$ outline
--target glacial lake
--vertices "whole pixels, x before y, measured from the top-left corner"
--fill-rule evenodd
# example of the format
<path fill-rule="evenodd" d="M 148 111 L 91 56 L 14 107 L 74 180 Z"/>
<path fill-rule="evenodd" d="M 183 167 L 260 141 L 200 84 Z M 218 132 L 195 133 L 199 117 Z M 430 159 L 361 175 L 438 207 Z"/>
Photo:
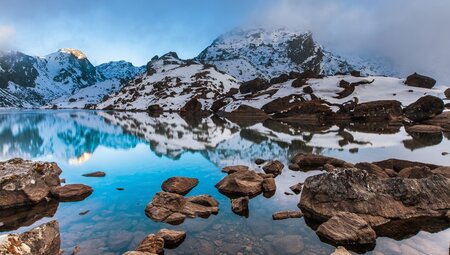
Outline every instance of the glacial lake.
<path fill-rule="evenodd" d="M 304 218 L 273 221 L 272 214 L 282 210 L 298 210 L 299 195 L 286 195 L 290 186 L 303 181 L 309 176 L 322 173 L 320 171 L 296 172 L 285 167 L 282 174 L 276 178 L 277 190 L 274 196 L 267 198 L 261 195 L 251 199 L 249 206 L 250 213 L 248 218 L 238 216 L 231 211 L 230 199 L 218 192 L 214 185 L 226 175 L 220 171 L 223 166 L 242 164 L 258 171 L 263 171 L 253 163 L 256 158 L 281 160 L 286 165 L 295 154 L 301 152 L 312 152 L 334 157 L 353 163 L 398 158 L 450 166 L 450 155 L 440 155 L 445 151 L 450 152 L 449 134 L 445 134 L 441 137 L 412 137 L 401 127 L 391 130 L 352 126 L 344 128 L 336 126 L 325 127 L 295 126 L 268 121 L 244 127 L 217 117 L 200 120 L 185 120 L 175 113 L 152 117 L 145 113 L 79 111 L 73 110 L 59 111 L 0 111 L 0 157 L 2 161 L 15 157 L 56 162 L 63 170 L 61 177 L 68 183 L 80 183 L 92 186 L 95 192 L 84 201 L 37 206 L 31 210 L 0 215 L 0 233 L 22 232 L 55 218 L 60 223 L 63 254 L 71 254 L 77 244 L 81 249 L 79 255 L 118 254 L 134 249 L 145 236 L 162 228 L 186 230 L 187 239 L 176 249 L 166 250 L 166 254 L 331 254 L 336 248 L 320 240 L 312 228 L 306 223 Z M 205 219 L 201 218 L 189 219 L 177 226 L 154 222 L 145 215 L 144 208 L 161 188 L 161 182 L 174 175 L 199 178 L 199 185 L 187 195 L 210 194 L 220 202 L 220 213 Z M 437 254 L 447 255 L 449 251 L 450 228 L 431 233 L 419 230 L 396 238 L 378 237 L 374 250 L 366 254 Z M 86 178 L 81 175 L 93 171 L 106 171 L 106 178 Z"/>

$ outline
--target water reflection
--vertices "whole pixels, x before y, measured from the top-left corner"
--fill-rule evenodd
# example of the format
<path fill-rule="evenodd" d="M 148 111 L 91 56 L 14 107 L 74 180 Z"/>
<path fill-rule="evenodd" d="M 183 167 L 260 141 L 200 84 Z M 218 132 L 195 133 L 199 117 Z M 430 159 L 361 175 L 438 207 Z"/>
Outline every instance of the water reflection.
<path fill-rule="evenodd" d="M 285 168 L 282 174 L 276 178 L 277 192 L 271 197 L 258 196 L 250 201 L 248 218 L 241 217 L 231 212 L 230 200 L 215 189 L 213 185 L 223 178 L 220 168 L 227 165 L 244 164 L 258 171 L 263 171 L 252 162 L 257 158 L 278 159 L 287 165 L 291 157 L 300 152 L 320 153 L 355 163 L 365 161 L 371 162 L 394 157 L 450 166 L 449 158 L 440 155 L 450 147 L 449 137 L 426 137 L 405 132 L 403 127 L 387 123 L 343 123 L 325 126 L 315 126 L 266 120 L 262 123 L 242 127 L 228 120 L 216 117 L 191 120 L 182 118 L 177 114 L 162 113 L 158 118 L 144 113 L 77 111 L 0 112 L 0 157 L 4 160 L 14 157 L 56 161 L 63 170 L 62 177 L 69 183 L 84 183 L 95 188 L 92 196 L 81 202 L 39 207 L 23 211 L 7 211 L 0 213 L 1 231 L 24 230 L 36 225 L 49 218 L 58 219 L 61 227 L 62 247 L 69 255 L 76 244 L 82 248 L 80 254 L 118 254 L 133 249 L 148 234 L 169 226 L 162 223 L 155 223 L 145 217 L 144 209 L 155 193 L 161 190 L 161 181 L 173 176 L 197 177 L 201 182 L 189 195 L 210 194 L 221 203 L 219 215 L 206 219 L 192 219 L 175 228 L 189 232 L 185 241 L 178 249 L 168 250 L 165 254 L 235 254 L 239 252 L 246 254 L 330 254 L 335 248 L 321 241 L 312 228 L 305 224 L 305 219 L 292 219 L 274 222 L 271 218 L 272 213 L 282 210 L 298 210 L 299 195 L 285 196 L 291 186 L 320 171 L 294 172 Z M 378 230 L 381 234 L 373 251 L 394 254 L 408 253 L 408 249 L 431 254 L 448 254 L 448 248 L 446 240 L 450 240 L 448 225 L 435 222 L 430 225 L 399 222 L 396 226 Z M 106 178 L 84 178 L 81 174 L 100 170 L 107 172 Z M 406 227 L 408 231 L 388 232 Z M 125 191 L 117 191 L 116 187 L 124 187 Z M 85 216 L 78 213 L 90 210 Z"/>

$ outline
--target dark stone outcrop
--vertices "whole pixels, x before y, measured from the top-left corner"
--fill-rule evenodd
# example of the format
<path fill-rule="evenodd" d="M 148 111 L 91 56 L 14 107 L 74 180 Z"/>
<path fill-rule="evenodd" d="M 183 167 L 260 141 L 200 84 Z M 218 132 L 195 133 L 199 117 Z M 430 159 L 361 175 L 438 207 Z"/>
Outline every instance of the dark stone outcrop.
<path fill-rule="evenodd" d="M 447 88 L 444 92 L 445 97 L 448 99 L 450 99 L 450 88 Z"/>
<path fill-rule="evenodd" d="M 420 167 L 427 167 L 433 170 L 434 169 L 440 167 L 437 165 L 431 164 L 413 161 L 404 160 L 396 159 L 387 159 L 381 161 L 373 162 L 372 164 L 376 165 L 386 170 L 387 169 L 391 169 L 398 173 L 403 169 L 406 168 L 419 166 Z"/>
<path fill-rule="evenodd" d="M 81 201 L 83 200 L 92 194 L 93 190 L 90 186 L 85 185 L 81 184 L 66 184 L 68 185 L 60 186 L 52 188 L 50 192 L 52 196 L 60 201 L 64 202 L 68 202 Z"/>
<path fill-rule="evenodd" d="M 273 220 L 282 220 L 290 218 L 299 218 L 303 217 L 303 213 L 299 211 L 283 211 L 275 213 L 272 216 Z"/>
<path fill-rule="evenodd" d="M 406 85 L 414 87 L 426 88 L 429 89 L 433 88 L 436 83 L 436 80 L 432 78 L 422 75 L 415 73 L 409 76 L 408 76 L 405 82 Z"/>
<path fill-rule="evenodd" d="M 404 115 L 411 120 L 417 122 L 423 121 L 431 118 L 443 112 L 444 108 L 444 104 L 441 99 L 433 96 L 428 95 L 420 98 L 415 102 L 407 106 L 404 110 Z"/>
<path fill-rule="evenodd" d="M 83 176 L 88 177 L 102 177 L 106 176 L 105 172 L 99 171 L 94 172 L 81 175 Z"/>
<path fill-rule="evenodd" d="M 195 178 L 179 177 L 171 177 L 163 182 L 161 187 L 163 191 L 168 192 L 179 194 L 184 196 L 185 195 L 189 193 L 193 188 L 197 186 L 199 181 Z"/>
<path fill-rule="evenodd" d="M 221 193 L 231 197 L 239 197 L 246 196 L 253 197 L 259 195 L 262 191 L 262 186 L 264 178 L 259 175 L 253 171 L 241 171 L 230 174 L 222 179 L 222 180 L 215 185 L 215 186 Z"/>
<path fill-rule="evenodd" d="M 256 79 L 249 81 L 246 82 L 241 85 L 239 89 L 241 94 L 254 93 L 264 90 L 270 87 L 270 83 L 266 80 L 260 78 L 256 78 Z"/>
<path fill-rule="evenodd" d="M 378 121 L 388 119 L 392 116 L 402 116 L 403 112 L 400 102 L 395 100 L 381 100 L 379 101 L 375 101 L 357 104 L 353 112 L 353 117 L 357 119 L 363 119 L 371 121 Z"/>
<path fill-rule="evenodd" d="M 246 105 L 240 105 L 237 109 L 230 113 L 224 113 L 224 116 L 228 119 L 237 124 L 243 126 L 250 126 L 254 124 L 259 123 L 269 118 L 269 116 L 263 111 L 259 109 Z"/>
<path fill-rule="evenodd" d="M 310 154 L 300 153 L 298 154 L 292 158 L 291 163 L 298 166 L 300 170 L 308 170 L 313 169 L 322 168 L 327 164 L 331 165 L 335 167 L 351 167 L 352 165 L 342 160 L 330 157 L 320 155 Z"/>
<path fill-rule="evenodd" d="M 293 94 L 288 96 L 278 98 L 264 105 L 263 105 L 261 109 L 265 112 L 269 114 L 277 113 L 281 113 L 293 107 L 299 103 L 300 102 L 305 101 L 301 95 L 297 95 Z"/>
<path fill-rule="evenodd" d="M 273 161 L 271 161 L 267 163 L 266 164 L 263 168 L 264 172 L 268 174 L 272 174 L 275 176 L 277 176 L 281 174 L 284 167 L 284 164 L 281 162 L 277 160 Z"/>
<path fill-rule="evenodd" d="M 237 165 L 235 166 L 228 166 L 223 168 L 222 171 L 223 172 L 229 174 L 236 173 L 234 172 L 248 171 L 250 167 L 242 165 Z"/>

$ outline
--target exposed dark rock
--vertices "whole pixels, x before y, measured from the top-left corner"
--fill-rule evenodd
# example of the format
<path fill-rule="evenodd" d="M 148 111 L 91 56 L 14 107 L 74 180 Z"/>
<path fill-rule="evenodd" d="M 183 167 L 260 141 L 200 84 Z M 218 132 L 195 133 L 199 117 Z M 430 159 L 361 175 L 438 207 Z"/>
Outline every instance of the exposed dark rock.
<path fill-rule="evenodd" d="M 302 91 L 307 94 L 312 94 L 313 92 L 313 88 L 312 90 L 311 86 L 307 86 L 305 87 L 304 87 Z"/>
<path fill-rule="evenodd" d="M 280 76 L 273 78 L 270 80 L 270 84 L 278 84 L 286 82 L 290 80 L 290 76 L 287 74 L 281 74 Z"/>
<path fill-rule="evenodd" d="M 354 70 L 350 72 L 350 75 L 356 77 L 361 77 L 361 72 L 356 70 Z"/>
<path fill-rule="evenodd" d="M 442 128 L 438 126 L 430 125 L 415 125 L 413 126 L 407 127 L 406 130 L 409 133 L 440 133 L 442 132 Z"/>
<path fill-rule="evenodd" d="M 292 83 L 292 87 L 297 88 L 299 88 L 305 86 L 307 83 L 307 79 L 303 78 L 299 78 L 295 79 Z"/>
<path fill-rule="evenodd" d="M 374 164 L 366 162 L 360 162 L 362 163 L 357 163 L 355 166 L 356 168 L 365 170 L 370 174 L 375 175 L 381 178 L 388 178 L 390 177 L 387 172 L 380 167 Z"/>
<path fill-rule="evenodd" d="M 48 195 L 52 188 L 60 185 L 60 178 L 61 170 L 56 163 L 34 162 L 16 158 L 4 162 L 0 162 L 0 209 L 2 209 L 36 204 L 44 200 Z"/>
<path fill-rule="evenodd" d="M 281 174 L 284 167 L 284 164 L 277 160 L 273 161 L 271 161 L 267 163 L 266 164 L 263 168 L 264 172 L 268 174 L 272 174 L 275 176 L 279 175 Z"/>
<path fill-rule="evenodd" d="M 264 179 L 262 183 L 262 191 L 265 193 L 275 193 L 276 189 L 276 185 L 275 180 L 273 177 L 268 177 L 270 178 L 264 178 Z"/>
<path fill-rule="evenodd" d="M 260 165 L 265 163 L 266 161 L 266 160 L 258 158 L 258 159 L 255 160 L 255 164 Z"/>
<path fill-rule="evenodd" d="M 371 121 L 389 119 L 390 116 L 402 116 L 403 112 L 401 105 L 401 103 L 395 100 L 379 100 L 381 101 L 376 101 L 357 104 L 353 112 L 353 117 L 359 119 L 366 119 Z"/>
<path fill-rule="evenodd" d="M 250 106 L 244 105 L 240 105 L 237 109 L 230 113 L 225 113 L 224 116 L 228 119 L 242 126 L 250 126 L 254 124 L 259 123 L 269 118 L 269 116 L 263 111 L 259 109 Z"/>
<path fill-rule="evenodd" d="M 294 164 L 298 165 L 300 169 L 305 170 L 324 167 L 325 164 L 329 164 L 335 167 L 351 167 L 352 165 L 342 160 L 330 157 L 319 155 L 311 154 L 299 153 L 291 160 L 292 164 Z"/>
<path fill-rule="evenodd" d="M 0 254 L 27 255 L 41 255 L 60 254 L 60 246 L 61 242 L 60 238 L 59 225 L 57 221 L 51 221 L 41 225 L 26 232 L 19 234 L 10 234 L 3 236 L 0 241 Z"/>
<path fill-rule="evenodd" d="M 64 202 L 68 202 L 81 201 L 83 200 L 92 194 L 93 190 L 92 188 L 86 185 L 80 184 L 67 184 L 67 185 L 55 187 L 51 189 L 51 195 L 57 199 Z"/>
<path fill-rule="evenodd" d="M 241 198 L 236 198 L 231 200 L 232 210 L 235 213 L 242 216 L 248 216 L 249 211 L 248 209 L 249 197 L 239 197 Z"/>
<path fill-rule="evenodd" d="M 417 166 L 413 167 L 410 167 L 402 169 L 398 174 L 399 177 L 412 179 L 416 179 L 427 178 L 431 176 L 433 174 L 429 168 L 425 166 Z"/>
<path fill-rule="evenodd" d="M 303 183 L 300 183 L 296 184 L 290 187 L 291 192 L 292 191 L 296 194 L 300 194 L 301 192 L 303 187 Z"/>
<path fill-rule="evenodd" d="M 242 94 L 253 93 L 255 93 L 266 89 L 270 87 L 270 83 L 269 82 L 265 80 L 260 78 L 256 78 L 256 79 L 246 82 L 241 85 L 239 89 Z"/>
<path fill-rule="evenodd" d="M 408 76 L 405 82 L 406 85 L 414 87 L 428 88 L 429 89 L 433 88 L 437 81 L 432 78 L 415 73 L 409 76 Z"/>
<path fill-rule="evenodd" d="M 406 117 L 413 121 L 417 122 L 426 120 L 431 118 L 443 112 L 444 108 L 444 104 L 441 99 L 433 96 L 429 95 L 422 97 L 415 102 L 409 105 L 404 109 L 404 113 Z"/>
<path fill-rule="evenodd" d="M 88 177 L 102 177 L 106 176 L 105 172 L 99 171 L 94 172 L 81 175 L 83 176 Z"/>
<path fill-rule="evenodd" d="M 211 204 L 218 205 L 217 201 L 206 202 L 206 199 L 202 199 L 197 196 L 194 198 L 185 198 L 181 195 L 167 192 L 158 192 L 154 197 L 150 203 L 146 206 L 145 211 L 146 215 L 156 222 L 165 222 L 171 224 L 179 224 L 183 222 L 186 217 L 190 218 L 201 217 L 208 217 L 212 214 L 218 214 L 218 206 L 211 206 Z"/>
<path fill-rule="evenodd" d="M 281 113 L 288 110 L 296 105 L 300 102 L 301 102 L 305 101 L 303 97 L 301 95 L 297 95 L 293 94 L 288 96 L 277 98 L 270 102 L 264 105 L 263 105 L 261 109 L 265 112 L 269 114 L 277 113 Z"/>
<path fill-rule="evenodd" d="M 345 245 L 366 244 L 370 244 L 375 242 L 376 238 L 376 233 L 371 227 L 364 219 L 353 213 L 344 212 L 340 212 L 334 216 L 326 222 L 320 225 L 316 232 L 320 236 L 324 238 L 332 241 L 337 244 Z"/>
<path fill-rule="evenodd" d="M 333 113 L 333 112 L 329 106 L 318 100 L 299 102 L 284 111 L 280 113 L 275 114 L 274 117 L 282 121 L 289 122 L 314 123 L 316 123 L 329 120 Z"/>
<path fill-rule="evenodd" d="M 229 174 L 231 174 L 237 172 L 244 171 L 248 171 L 249 169 L 249 167 L 247 166 L 241 165 L 238 165 L 234 166 L 228 166 L 223 168 L 222 171 L 223 172 Z"/>
<path fill-rule="evenodd" d="M 262 185 L 264 178 L 260 176 L 254 171 L 241 171 L 230 174 L 223 179 L 214 186 L 222 193 L 228 196 L 233 197 L 249 196 L 250 197 L 256 196 L 262 193 Z"/>
<path fill-rule="evenodd" d="M 437 165 L 419 162 L 405 160 L 395 159 L 386 159 L 388 160 L 384 160 L 372 163 L 384 169 L 391 169 L 398 173 L 399 172 L 403 169 L 405 168 L 419 166 L 423 167 L 427 167 L 433 170 L 434 169 L 440 166 Z"/>
<path fill-rule="evenodd" d="M 193 98 L 187 102 L 180 110 L 180 114 L 183 116 L 187 116 L 200 115 L 202 114 L 202 104 L 195 98 Z"/>
<path fill-rule="evenodd" d="M 283 211 L 275 213 L 272 216 L 273 220 L 281 220 L 291 218 L 299 218 L 303 217 L 303 213 L 299 211 Z"/>
<path fill-rule="evenodd" d="M 163 191 L 179 194 L 184 196 L 185 195 L 189 193 L 192 189 L 198 185 L 198 179 L 194 178 L 180 177 L 171 177 L 163 182 L 161 187 Z"/>

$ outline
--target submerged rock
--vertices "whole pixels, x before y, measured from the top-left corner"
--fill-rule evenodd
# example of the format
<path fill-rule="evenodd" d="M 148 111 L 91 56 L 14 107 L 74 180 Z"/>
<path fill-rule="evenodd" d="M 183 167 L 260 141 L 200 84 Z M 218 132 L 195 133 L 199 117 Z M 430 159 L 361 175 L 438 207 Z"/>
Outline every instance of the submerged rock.
<path fill-rule="evenodd" d="M 239 171 L 241 172 L 236 172 L 229 175 L 225 177 L 219 182 L 215 186 L 220 192 L 228 196 L 233 197 L 249 196 L 252 197 L 258 195 L 262 192 L 262 184 L 265 179 L 253 171 Z"/>
<path fill-rule="evenodd" d="M 275 176 L 280 175 L 284 167 L 284 164 L 277 160 L 273 161 L 271 161 L 266 164 L 263 168 L 264 172 L 268 174 L 272 174 Z"/>
<path fill-rule="evenodd" d="M 318 235 L 335 243 L 343 245 L 368 244 L 374 243 L 376 239 L 376 233 L 371 227 L 364 219 L 357 215 L 353 213 L 341 212 L 334 216 L 326 222 L 320 225 L 316 231 Z"/>
<path fill-rule="evenodd" d="M 303 217 L 303 213 L 299 211 L 283 211 L 275 213 L 272 216 L 273 220 L 281 220 L 291 218 L 299 218 Z"/>
<path fill-rule="evenodd" d="M 16 158 L 4 162 L 0 162 L 0 209 L 2 209 L 36 204 L 44 200 L 48 195 L 51 189 L 60 185 L 60 178 L 61 170 L 56 163 L 36 162 Z"/>
<path fill-rule="evenodd" d="M 414 87 L 426 88 L 429 89 L 433 88 L 436 83 L 436 80 L 432 78 L 422 75 L 415 73 L 409 76 L 408 76 L 405 82 L 406 85 Z"/>
<path fill-rule="evenodd" d="M 81 201 L 83 200 L 92 194 L 93 190 L 90 186 L 85 185 L 81 184 L 66 184 L 68 185 L 60 186 L 51 189 L 51 195 L 57 199 L 64 202 L 68 202 Z"/>
<path fill-rule="evenodd" d="M 168 248 L 172 248 L 177 246 L 181 244 L 184 240 L 186 237 L 186 232 L 184 231 L 180 231 L 165 229 L 161 229 L 156 235 L 156 236 L 161 237 L 164 241 L 164 247 Z"/>
<path fill-rule="evenodd" d="M 195 187 L 198 185 L 198 179 L 194 178 L 180 177 L 172 177 L 163 182 L 163 183 L 161 187 L 163 191 L 174 193 L 182 195 L 186 195 L 188 193 Z"/>
<path fill-rule="evenodd" d="M 164 254 L 164 248 L 165 242 L 163 238 L 154 234 L 150 234 L 142 241 L 136 249 L 136 251 L 140 252 L 144 252 L 154 254 Z"/>
<path fill-rule="evenodd" d="M 181 195 L 167 192 L 158 192 L 146 207 L 145 212 L 148 217 L 157 222 L 165 222 L 171 224 L 179 224 L 183 222 L 185 218 L 208 217 L 212 214 L 217 214 L 219 209 L 216 205 L 220 204 L 212 198 L 208 198 L 209 202 L 205 199 L 201 199 L 197 196 L 193 198 L 185 198 Z"/>
<path fill-rule="evenodd" d="M 444 108 L 444 104 L 441 99 L 433 96 L 428 95 L 423 97 L 422 97 L 415 102 L 407 106 L 404 110 L 404 115 L 411 120 L 417 122 L 423 121 L 431 118 L 443 112 Z"/>
<path fill-rule="evenodd" d="M 249 170 L 249 167 L 247 166 L 241 165 L 237 165 L 235 166 L 228 166 L 223 168 L 222 171 L 223 172 L 229 174 L 231 174 L 237 172 L 245 171 Z"/>
<path fill-rule="evenodd" d="M 232 211 L 237 214 L 243 216 L 248 216 L 249 211 L 248 206 L 249 201 L 249 197 L 239 197 L 241 198 L 232 199 L 231 202 Z"/>
<path fill-rule="evenodd" d="M 343 248 L 345 247 L 340 246 L 338 247 L 337 247 L 335 251 L 329 255 L 352 255 L 351 253 L 346 250 L 348 249 Z"/>
<path fill-rule="evenodd" d="M 272 177 L 267 177 L 269 178 L 264 178 L 262 185 L 262 191 L 265 193 L 275 193 L 276 189 L 276 183 L 274 178 Z"/>
<path fill-rule="evenodd" d="M 60 246 L 61 242 L 60 238 L 59 225 L 57 221 L 51 221 L 41 225 L 26 232 L 19 234 L 12 234 L 4 235 L 0 236 L 0 254 L 29 255 L 31 254 L 36 255 L 41 255 L 60 254 Z"/>

